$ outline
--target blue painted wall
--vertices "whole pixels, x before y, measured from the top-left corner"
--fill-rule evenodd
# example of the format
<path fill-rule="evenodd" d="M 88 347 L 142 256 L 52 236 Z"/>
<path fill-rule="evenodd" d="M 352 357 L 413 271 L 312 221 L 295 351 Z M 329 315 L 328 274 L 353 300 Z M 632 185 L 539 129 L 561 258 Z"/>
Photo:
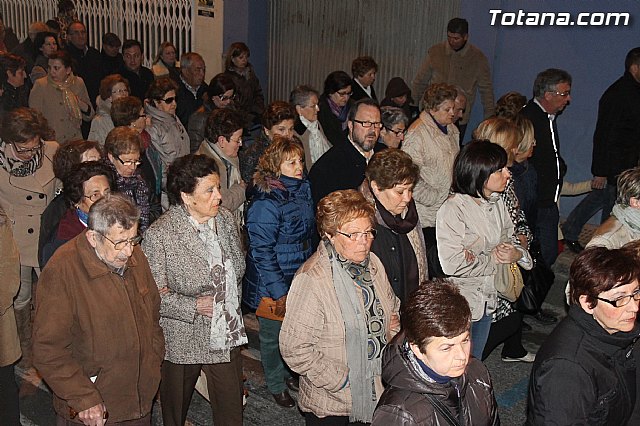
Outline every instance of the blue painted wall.
<path fill-rule="evenodd" d="M 574 0 L 544 0 L 477 1 L 463 0 L 461 6 L 461 17 L 468 19 L 470 26 L 470 41 L 482 49 L 489 59 L 493 73 L 494 90 L 496 98 L 513 89 L 531 97 L 533 80 L 539 71 L 552 67 L 566 69 L 573 77 L 572 102 L 558 119 L 558 124 L 561 142 L 561 153 L 568 165 L 566 180 L 573 182 L 590 179 L 592 139 L 597 113 L 598 100 L 605 89 L 623 73 L 626 53 L 632 48 L 640 45 L 640 2 L 627 0 L 612 1 Z M 581 12 L 628 12 L 631 16 L 629 26 L 547 26 L 543 27 L 491 25 L 490 9 L 501 9 L 506 12 L 517 12 L 521 9 L 526 12 L 570 12 L 574 18 Z M 566 216 L 581 197 L 563 197 L 561 204 L 561 215 Z M 481 119 L 481 105 L 475 105 L 470 125 L 474 127 Z"/>

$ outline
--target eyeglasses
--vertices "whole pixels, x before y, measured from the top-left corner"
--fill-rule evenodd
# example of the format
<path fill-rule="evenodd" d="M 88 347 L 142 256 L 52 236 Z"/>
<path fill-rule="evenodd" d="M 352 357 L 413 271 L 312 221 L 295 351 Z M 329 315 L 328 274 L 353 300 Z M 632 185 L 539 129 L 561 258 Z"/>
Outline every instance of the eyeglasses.
<path fill-rule="evenodd" d="M 336 91 L 336 94 L 342 97 L 349 97 L 351 96 L 353 92 L 342 92 L 338 91 L 337 93 Z"/>
<path fill-rule="evenodd" d="M 88 195 L 83 195 L 83 198 L 87 198 L 93 203 L 110 194 L 110 190 L 107 190 L 103 193 L 97 192 L 87 196 Z"/>
<path fill-rule="evenodd" d="M 145 114 L 139 114 L 138 116 L 139 120 L 141 118 L 145 118 L 148 116 Z"/>
<path fill-rule="evenodd" d="M 139 160 L 122 160 L 119 156 L 115 156 L 115 157 L 122 165 L 127 166 L 138 166 L 143 163 L 138 159 Z"/>
<path fill-rule="evenodd" d="M 112 95 L 115 94 L 119 94 L 123 93 L 128 94 L 129 92 L 129 90 L 127 89 L 118 89 L 116 90 L 112 90 Z"/>
<path fill-rule="evenodd" d="M 225 94 L 217 95 L 220 101 L 230 100 L 234 100 L 236 98 L 236 94 L 235 93 L 229 96 L 223 95 Z"/>
<path fill-rule="evenodd" d="M 626 305 L 630 302 L 632 298 L 636 301 L 640 301 L 640 289 L 638 289 L 631 294 L 619 297 L 613 300 L 610 300 L 599 297 L 595 297 L 599 300 L 608 303 L 617 308 L 622 307 Z"/>
<path fill-rule="evenodd" d="M 352 241 L 356 241 L 364 239 L 368 240 L 372 240 L 376 237 L 377 233 L 377 229 L 370 229 L 370 230 L 363 232 L 357 232 L 347 233 L 337 230 L 336 231 L 337 233 L 346 237 Z"/>
<path fill-rule="evenodd" d="M 401 130 L 393 130 L 393 129 L 386 126 L 383 126 L 387 131 L 393 133 L 396 137 L 400 137 L 402 135 L 406 135 L 407 131 L 407 129 Z M 365 127 L 367 126 L 362 126 Z"/>
<path fill-rule="evenodd" d="M 139 235 L 128 239 L 114 242 L 114 241 L 110 239 L 105 235 L 97 231 L 95 231 L 99 234 L 114 245 L 114 250 L 122 250 L 128 245 L 134 247 L 139 244 L 140 244 L 143 239 L 143 237 Z"/>
<path fill-rule="evenodd" d="M 42 149 L 43 145 L 42 141 L 40 141 L 38 145 L 32 148 L 23 148 L 19 147 L 16 143 L 12 143 L 14 149 L 16 153 L 23 154 L 32 153 L 36 153 Z"/>
<path fill-rule="evenodd" d="M 175 96 L 174 97 L 170 97 L 165 99 L 159 99 L 159 101 L 161 101 L 167 104 L 170 104 L 177 100 Z"/>
<path fill-rule="evenodd" d="M 383 127 L 383 124 L 380 122 L 362 121 L 354 119 L 351 121 L 358 123 L 364 128 L 368 128 L 372 126 L 375 128 L 379 128 L 378 129 Z"/>
<path fill-rule="evenodd" d="M 227 139 L 228 143 L 233 143 L 242 144 L 243 140 L 242 137 L 240 137 L 236 140 L 234 140 L 230 138 Z"/>
<path fill-rule="evenodd" d="M 565 97 L 570 96 L 571 92 L 571 91 L 560 92 L 556 91 L 552 91 L 550 92 L 558 96 Z"/>

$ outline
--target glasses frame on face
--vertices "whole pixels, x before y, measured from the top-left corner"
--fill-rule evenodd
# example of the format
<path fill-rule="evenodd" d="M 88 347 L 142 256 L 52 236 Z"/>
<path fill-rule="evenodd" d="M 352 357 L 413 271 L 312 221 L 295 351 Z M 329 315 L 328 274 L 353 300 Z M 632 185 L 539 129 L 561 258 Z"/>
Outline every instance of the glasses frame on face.
<path fill-rule="evenodd" d="M 83 194 L 82 197 L 88 199 L 93 203 L 97 202 L 97 201 L 111 193 L 111 189 L 107 189 L 104 193 L 97 192 L 88 196 Z"/>
<path fill-rule="evenodd" d="M 408 130 L 409 129 L 399 130 L 394 130 L 391 128 L 383 125 L 383 128 L 387 131 L 393 133 L 396 137 L 400 137 L 402 135 L 406 135 Z"/>
<path fill-rule="evenodd" d="M 621 296 L 617 298 L 612 300 L 606 299 L 600 297 L 596 297 L 596 299 L 607 303 L 611 305 L 616 308 L 624 307 L 630 302 L 632 298 L 636 301 L 640 301 L 640 289 L 636 289 L 632 294 Z"/>
<path fill-rule="evenodd" d="M 176 100 L 176 96 L 172 96 L 174 97 L 169 97 L 165 99 L 165 98 L 158 99 L 159 102 L 163 102 L 166 104 L 170 104 L 174 102 L 178 102 Z"/>
<path fill-rule="evenodd" d="M 236 98 L 236 94 L 234 93 L 230 96 L 225 96 L 224 94 L 216 95 L 220 101 L 233 100 L 237 99 Z"/>
<path fill-rule="evenodd" d="M 11 145 L 12 143 L 13 148 L 17 154 L 28 154 L 26 153 L 34 154 L 41 150 L 43 150 L 42 149 L 44 145 L 42 141 L 43 140 L 40 140 L 38 145 L 32 148 L 19 148 L 17 144 L 12 142 Z"/>
<path fill-rule="evenodd" d="M 111 93 L 113 95 L 124 93 L 129 94 L 129 90 L 125 88 L 124 89 L 112 90 Z"/>
<path fill-rule="evenodd" d="M 128 245 L 134 247 L 142 242 L 143 238 L 140 234 L 134 237 L 124 240 L 117 241 L 115 242 L 99 231 L 94 231 L 99 234 L 111 243 L 113 244 L 115 250 L 120 251 L 124 249 Z"/>
<path fill-rule="evenodd" d="M 353 93 L 352 91 L 350 92 L 342 92 L 338 91 L 336 92 L 335 92 L 338 96 L 343 97 L 351 97 Z"/>
<path fill-rule="evenodd" d="M 362 120 L 353 119 L 352 121 L 359 124 L 364 128 L 369 128 L 373 126 L 375 128 L 381 129 L 383 126 L 382 122 L 360 121 Z"/>
<path fill-rule="evenodd" d="M 363 236 L 367 240 L 374 240 L 377 234 L 377 229 L 371 229 L 364 232 L 358 232 L 346 233 L 336 229 L 336 233 L 337 233 L 346 237 L 350 240 L 356 242 L 354 241 L 362 240 Z"/>
<path fill-rule="evenodd" d="M 132 160 L 128 160 L 126 161 L 121 159 L 118 155 L 114 155 L 115 158 L 124 166 L 133 166 L 135 165 L 136 167 L 142 164 L 143 163 L 139 160 L 134 161 Z"/>

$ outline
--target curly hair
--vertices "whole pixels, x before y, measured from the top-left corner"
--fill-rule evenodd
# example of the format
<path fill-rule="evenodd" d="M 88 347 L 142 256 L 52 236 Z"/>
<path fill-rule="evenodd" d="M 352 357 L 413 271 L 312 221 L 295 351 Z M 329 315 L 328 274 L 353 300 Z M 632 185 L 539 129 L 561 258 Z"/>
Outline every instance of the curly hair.
<path fill-rule="evenodd" d="M 84 196 L 84 183 L 93 177 L 98 176 L 105 176 L 109 182 L 109 186 L 112 191 L 116 190 L 115 180 L 111 169 L 105 163 L 98 161 L 90 161 L 76 164 L 75 164 L 63 178 L 64 196 L 69 206 L 73 206 L 79 203 Z"/>
<path fill-rule="evenodd" d="M 112 102 L 110 113 L 111 118 L 115 127 L 124 126 L 129 126 L 139 118 L 140 112 L 143 108 L 142 100 L 134 96 L 129 96 L 117 99 Z"/>
<path fill-rule="evenodd" d="M 179 86 L 172 79 L 167 77 L 163 77 L 155 80 L 150 85 L 146 94 L 146 98 L 155 102 L 154 106 L 169 92 L 173 90 L 177 92 Z"/>
<path fill-rule="evenodd" d="M 279 176 L 282 163 L 297 156 L 304 161 L 304 149 L 300 140 L 296 135 L 291 138 L 275 135 L 269 145 L 259 159 L 257 167 L 257 172 L 265 175 L 274 176 Z"/>
<path fill-rule="evenodd" d="M 284 101 L 275 101 L 268 105 L 262 117 L 262 123 L 265 128 L 269 129 L 285 120 L 294 120 L 298 117 L 295 108 L 290 104 Z"/>
<path fill-rule="evenodd" d="M 244 120 L 242 114 L 235 110 L 224 108 L 222 109 L 215 109 L 208 116 L 205 127 L 205 138 L 212 143 L 217 143 L 218 138 L 221 136 L 229 140 L 233 133 L 243 128 Z"/>
<path fill-rule="evenodd" d="M 423 97 L 424 109 L 431 110 L 437 109 L 439 105 L 448 100 L 454 101 L 457 96 L 457 91 L 455 86 L 444 83 L 439 83 L 435 84 L 431 84 L 426 90 Z"/>
<path fill-rule="evenodd" d="M 360 77 L 364 75 L 371 70 L 374 70 L 374 72 L 378 72 L 378 65 L 375 61 L 371 56 L 360 56 L 353 60 L 351 68 L 352 74 L 355 77 Z"/>
<path fill-rule="evenodd" d="M 60 146 L 54 155 L 53 160 L 53 167 L 54 175 L 63 182 L 66 175 L 71 169 L 74 166 L 82 162 L 82 157 L 84 153 L 92 149 L 97 150 L 102 157 L 102 152 L 98 142 L 79 139 L 77 140 L 72 140 Z"/>
<path fill-rule="evenodd" d="M 334 191 L 320 200 L 317 207 L 316 220 L 318 231 L 323 238 L 327 235 L 334 236 L 339 228 L 347 223 L 360 218 L 365 218 L 369 220 L 371 226 L 375 225 L 375 209 L 372 203 L 366 200 L 364 196 L 357 190 L 350 189 Z"/>
<path fill-rule="evenodd" d="M 508 119 L 513 119 L 520 111 L 526 105 L 527 101 L 526 97 L 518 92 L 512 91 L 508 92 L 499 98 L 496 104 L 496 116 Z"/>
<path fill-rule="evenodd" d="M 114 86 L 119 83 L 122 83 L 126 86 L 127 92 L 130 92 L 129 81 L 123 77 L 119 74 L 112 74 L 107 76 L 100 82 L 99 93 L 100 97 L 104 100 L 106 100 L 112 96 L 112 91 Z"/>

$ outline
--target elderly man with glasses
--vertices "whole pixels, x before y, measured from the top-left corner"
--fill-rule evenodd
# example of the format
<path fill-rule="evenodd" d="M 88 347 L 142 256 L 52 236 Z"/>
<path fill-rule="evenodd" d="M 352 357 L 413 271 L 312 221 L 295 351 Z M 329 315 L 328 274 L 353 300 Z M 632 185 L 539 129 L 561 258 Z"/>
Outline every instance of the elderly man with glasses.
<path fill-rule="evenodd" d="M 52 390 L 58 425 L 70 425 L 79 422 L 89 425 L 104 425 L 108 418 L 109 424 L 150 425 L 152 403 L 160 381 L 160 366 L 164 356 L 164 336 L 159 324 L 160 297 L 146 257 L 138 246 L 142 239 L 138 234 L 139 210 L 128 197 L 113 193 L 97 201 L 90 210 L 87 230 L 57 250 L 40 276 L 33 336 L 34 342 L 34 365 Z"/>

